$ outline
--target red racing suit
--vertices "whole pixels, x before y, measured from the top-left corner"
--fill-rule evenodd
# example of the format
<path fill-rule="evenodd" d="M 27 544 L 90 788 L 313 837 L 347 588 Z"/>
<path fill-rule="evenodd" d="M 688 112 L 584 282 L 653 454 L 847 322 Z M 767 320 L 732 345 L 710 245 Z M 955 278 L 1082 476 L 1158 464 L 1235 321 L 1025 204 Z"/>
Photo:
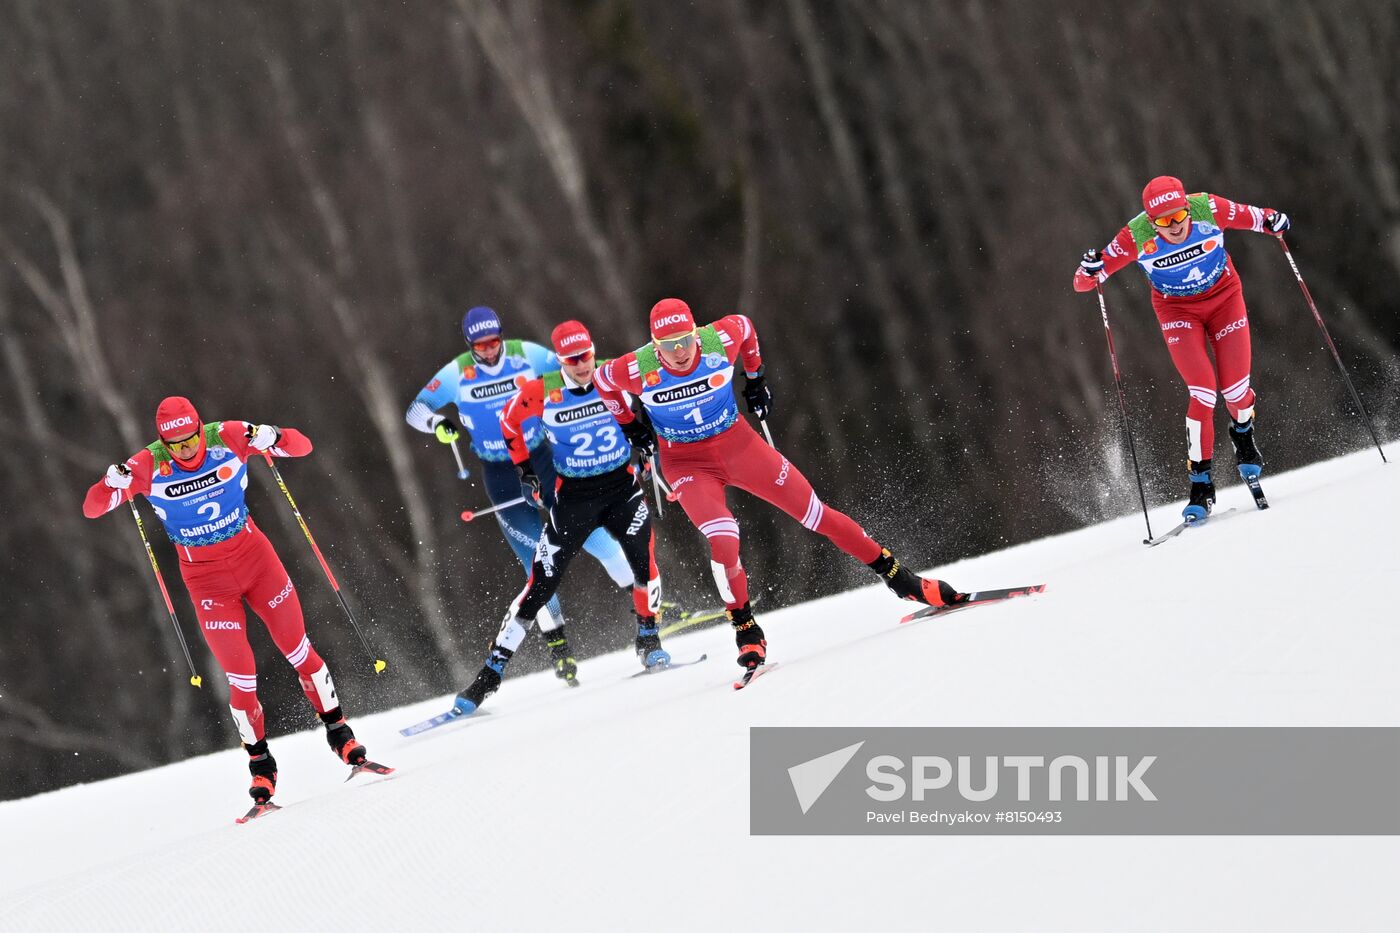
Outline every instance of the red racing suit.
<path fill-rule="evenodd" d="M 163 453 L 159 441 L 125 461 L 133 477 L 127 494 L 147 496 L 176 545 L 181 575 L 189 592 L 203 637 L 226 675 L 230 688 L 230 709 L 244 744 L 254 744 L 265 737 L 264 714 L 256 693 L 257 671 L 246 631 L 245 599 L 264 623 L 279 650 L 297 672 L 302 689 L 318 713 L 329 712 L 340 705 L 327 666 L 308 640 L 297 591 L 271 544 L 243 507 L 247 459 L 260 454 L 245 439 L 249 425 L 240 420 L 205 424 L 205 443 L 192 463 L 183 464 Z M 177 543 L 213 526 L 176 525 L 175 512 L 188 505 L 240 520 L 219 530 L 222 539 L 208 544 Z M 100 480 L 89 489 L 83 507 L 86 517 L 97 518 L 121 506 L 126 494 Z M 312 443 L 296 429 L 282 428 L 278 444 L 268 452 L 277 457 L 300 457 L 312 452 Z"/>
<path fill-rule="evenodd" d="M 1214 445 L 1213 415 L 1217 397 L 1222 395 L 1231 418 L 1238 422 L 1248 421 L 1254 414 L 1255 394 L 1250 384 L 1251 351 L 1248 319 L 1241 283 L 1224 245 L 1224 229 L 1238 229 L 1266 233 L 1265 219 L 1275 211 L 1234 202 L 1219 195 L 1202 193 L 1188 196 L 1192 227 L 1182 244 L 1168 244 L 1142 213 L 1123 227 L 1103 251 L 1104 267 L 1097 279 L 1077 269 L 1073 282 L 1076 291 L 1090 291 L 1117 271 L 1137 261 L 1153 285 L 1152 304 L 1171 358 L 1185 384 L 1189 397 L 1186 419 L 1189 459 L 1197 462 L 1211 459 Z"/>
<path fill-rule="evenodd" d="M 624 355 L 600 367 L 593 380 L 608 409 L 622 425 L 634 419 L 623 392 L 639 397 L 657 426 L 661 469 L 690 520 L 708 540 L 715 583 L 728 608 L 737 608 L 748 602 L 747 578 L 739 559 L 740 528 L 725 500 L 725 488 L 735 486 L 773 504 L 809 529 L 826 536 L 839 548 L 867 565 L 881 555 L 881 548 L 854 520 L 823 503 L 801 472 L 784 455 L 764 442 L 743 417 L 727 418 L 722 410 L 712 421 L 714 433 L 693 439 L 672 440 L 648 398 L 670 381 L 690 380 L 685 387 L 694 386 L 707 372 L 709 383 L 726 404 L 733 405 L 733 387 L 727 376 L 735 363 L 741 361 L 746 373 L 755 374 L 763 366 L 756 333 L 748 317 L 734 313 L 713 323 L 712 353 L 702 345 L 687 371 L 675 371 L 660 362 L 661 372 L 638 360 L 640 355 L 659 360 L 659 355 L 646 348 Z M 702 424 L 704 409 L 696 405 L 694 423 Z"/>

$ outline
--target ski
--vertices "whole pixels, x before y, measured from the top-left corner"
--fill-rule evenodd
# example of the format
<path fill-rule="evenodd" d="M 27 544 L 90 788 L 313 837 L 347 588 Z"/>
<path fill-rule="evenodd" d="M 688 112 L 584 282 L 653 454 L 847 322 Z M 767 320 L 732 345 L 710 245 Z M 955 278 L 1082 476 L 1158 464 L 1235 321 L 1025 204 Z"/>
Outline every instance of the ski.
<path fill-rule="evenodd" d="M 743 674 L 741 678 L 733 683 L 733 690 L 740 690 L 746 687 L 756 680 L 762 675 L 778 666 L 777 662 L 770 664 L 765 664 L 749 669 Z"/>
<path fill-rule="evenodd" d="M 1221 520 L 1227 516 L 1238 511 L 1236 507 L 1231 508 L 1213 516 L 1209 514 L 1205 519 L 1185 520 L 1170 530 L 1154 538 L 1143 539 L 1144 544 L 1150 547 L 1154 547 L 1182 533 L 1187 527 L 1202 526 L 1208 524 L 1212 519 Z M 1267 508 L 1267 503 L 1262 508 Z"/>
<path fill-rule="evenodd" d="M 463 714 L 454 709 L 399 730 L 400 734 L 405 737 L 412 737 L 453 722 L 469 718 L 476 719 L 489 714 L 489 710 L 479 709 L 470 714 Z"/>
<path fill-rule="evenodd" d="M 256 804 L 248 810 L 245 815 L 236 819 L 236 824 L 245 824 L 250 821 L 261 817 L 267 814 L 282 809 L 279 805 L 270 801 L 266 803 Z"/>
<path fill-rule="evenodd" d="M 689 661 L 677 662 L 656 665 L 631 674 L 629 678 L 635 678 L 655 674 L 674 669 L 695 665 L 707 660 L 708 654 L 702 654 L 700 657 Z"/>
<path fill-rule="evenodd" d="M 694 626 L 727 618 L 727 611 L 725 607 L 695 612 L 681 611 L 678 620 L 662 626 L 658 635 L 663 638 Z M 674 603 L 662 603 L 663 613 L 676 608 Z M 751 598 L 751 605 L 757 605 L 762 597 L 756 595 Z M 659 613 L 659 620 L 663 614 Z"/>
<path fill-rule="evenodd" d="M 347 782 L 356 776 L 363 773 L 378 775 L 387 775 L 395 773 L 396 769 L 368 759 L 358 765 L 354 765 L 346 779 Z"/>
<path fill-rule="evenodd" d="M 1258 473 L 1246 473 L 1244 466 L 1240 466 L 1240 472 L 1241 478 L 1248 488 L 1257 509 L 1262 510 L 1269 508 L 1269 504 L 1261 487 Z"/>
<path fill-rule="evenodd" d="M 970 594 L 968 600 L 954 605 L 936 606 L 925 606 L 901 618 L 901 624 L 910 622 L 936 615 L 944 615 L 964 609 L 1002 601 L 1013 598 L 1041 593 L 1046 589 L 1046 583 L 1018 587 L 977 591 Z"/>

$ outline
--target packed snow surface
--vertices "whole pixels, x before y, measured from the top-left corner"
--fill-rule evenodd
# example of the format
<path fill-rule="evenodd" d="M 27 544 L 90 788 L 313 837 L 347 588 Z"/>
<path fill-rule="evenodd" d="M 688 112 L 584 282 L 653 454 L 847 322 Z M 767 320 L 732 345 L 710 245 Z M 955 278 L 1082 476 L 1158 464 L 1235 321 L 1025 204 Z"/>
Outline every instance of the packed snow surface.
<path fill-rule="evenodd" d="M 1140 513 L 935 570 L 963 590 L 1048 582 L 1045 594 L 909 626 L 897 624 L 906 607 L 878 585 L 760 615 L 777 668 L 746 691 L 734 692 L 733 639 L 725 626 L 669 638 L 666 646 L 679 661 L 709 652 L 706 664 L 632 680 L 638 662 L 628 653 L 585 659 L 578 690 L 566 690 L 548 673 L 509 678 L 483 716 L 406 740 L 396 730 L 448 707 L 447 696 L 353 721 L 373 756 L 400 769 L 392 778 L 349 782 L 318 732 L 274 739 L 282 811 L 243 827 L 232 822 L 246 805 L 246 757 L 241 749 L 1 805 L 0 930 L 68 931 L 806 929 L 1396 929 L 1400 840 L 1384 837 L 750 837 L 747 733 L 757 725 L 1400 725 L 1400 618 L 1394 607 L 1400 588 L 1400 465 L 1383 466 L 1374 449 L 1264 480 L 1273 508 L 1257 513 L 1238 482 L 1222 484 L 1219 508 L 1241 512 L 1149 550 Z M 1174 525 L 1180 502 L 1152 512 L 1158 533 Z"/>

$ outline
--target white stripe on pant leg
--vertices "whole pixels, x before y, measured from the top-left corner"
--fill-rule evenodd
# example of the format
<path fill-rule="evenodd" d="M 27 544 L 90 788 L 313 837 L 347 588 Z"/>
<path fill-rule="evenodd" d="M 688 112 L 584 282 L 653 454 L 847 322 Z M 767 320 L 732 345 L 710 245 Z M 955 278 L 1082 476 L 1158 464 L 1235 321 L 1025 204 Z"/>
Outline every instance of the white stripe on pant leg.
<path fill-rule="evenodd" d="M 230 705 L 230 710 L 241 740 L 245 745 L 251 745 L 257 742 L 256 734 L 251 721 L 246 712 Z"/>
<path fill-rule="evenodd" d="M 1201 439 L 1202 425 L 1200 421 L 1187 417 L 1186 422 L 1188 433 L 1188 459 L 1198 462 L 1202 460 L 1202 444 Z"/>
<path fill-rule="evenodd" d="M 737 520 L 730 518 L 719 518 L 705 522 L 698 526 L 698 530 L 708 537 L 717 532 L 728 532 L 737 536 L 739 529 Z"/>
<path fill-rule="evenodd" d="M 1240 423 L 1246 423 L 1253 419 L 1255 412 L 1255 407 L 1252 405 L 1247 408 L 1241 408 L 1233 419 Z"/>
<path fill-rule="evenodd" d="M 309 636 L 303 636 L 302 640 L 292 652 L 286 655 L 288 662 L 295 668 L 305 661 L 310 651 Z"/>
<path fill-rule="evenodd" d="M 256 689 L 257 679 L 256 675 L 243 675 L 226 673 L 226 677 L 232 689 L 236 689 L 242 692 L 249 693 L 255 693 Z"/>
<path fill-rule="evenodd" d="M 726 568 L 722 563 L 711 560 L 712 573 L 721 599 L 727 604 L 735 601 L 734 595 L 728 580 Z"/>
<path fill-rule="evenodd" d="M 1230 388 L 1223 391 L 1222 394 L 1228 402 L 1237 402 L 1245 396 L 1250 390 L 1250 378 L 1246 376 L 1243 380 Z"/>

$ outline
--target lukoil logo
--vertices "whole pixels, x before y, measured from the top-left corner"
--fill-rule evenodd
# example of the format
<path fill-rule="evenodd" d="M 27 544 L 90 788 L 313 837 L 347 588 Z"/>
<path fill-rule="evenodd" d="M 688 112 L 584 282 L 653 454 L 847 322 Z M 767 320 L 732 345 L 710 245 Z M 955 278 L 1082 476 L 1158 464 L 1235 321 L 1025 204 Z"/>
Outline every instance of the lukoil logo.
<path fill-rule="evenodd" d="M 1172 191 L 1157 196 L 1151 199 L 1148 204 L 1148 210 L 1150 211 L 1158 206 L 1180 198 L 1184 199 L 1184 195 L 1178 191 Z"/>
<path fill-rule="evenodd" d="M 1180 320 L 1182 321 L 1171 321 L 1162 323 L 1161 328 L 1164 332 L 1175 329 L 1191 329 L 1192 325 L 1189 321 Z"/>
<path fill-rule="evenodd" d="M 241 630 L 241 625 L 237 621 L 229 620 L 206 620 L 204 624 L 205 629 L 211 631 L 216 631 L 225 630 L 234 631 Z"/>
<path fill-rule="evenodd" d="M 159 424 L 159 430 L 162 434 L 177 427 L 186 426 L 193 426 L 194 422 L 192 418 L 188 416 L 181 416 L 181 417 L 166 421 Z"/>
<path fill-rule="evenodd" d="M 682 324 L 689 323 L 688 315 L 677 313 L 659 319 L 652 324 L 653 330 L 673 324 Z"/>
<path fill-rule="evenodd" d="M 562 351 L 572 346 L 586 344 L 590 342 L 590 336 L 584 333 L 575 333 L 565 336 L 562 340 L 559 349 Z"/>

